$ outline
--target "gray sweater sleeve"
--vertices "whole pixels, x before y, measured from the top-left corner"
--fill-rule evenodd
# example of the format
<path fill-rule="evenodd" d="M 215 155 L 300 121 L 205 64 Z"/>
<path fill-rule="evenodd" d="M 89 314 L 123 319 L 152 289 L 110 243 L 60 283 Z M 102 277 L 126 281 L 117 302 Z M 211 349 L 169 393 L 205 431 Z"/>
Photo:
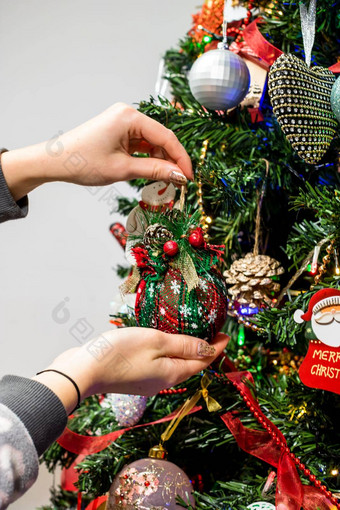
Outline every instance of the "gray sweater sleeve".
<path fill-rule="evenodd" d="M 61 401 L 50 389 L 37 381 L 15 376 L 7 375 L 0 382 L 0 510 L 7 509 L 7 505 L 22 495 L 35 481 L 38 470 L 38 456 L 61 435 L 67 423 L 67 414 Z"/>
<path fill-rule="evenodd" d="M 3 174 L 0 161 L 0 223 L 10 220 L 26 217 L 28 212 L 28 200 L 27 196 L 24 197 L 17 202 L 15 202 L 10 192 Z"/>

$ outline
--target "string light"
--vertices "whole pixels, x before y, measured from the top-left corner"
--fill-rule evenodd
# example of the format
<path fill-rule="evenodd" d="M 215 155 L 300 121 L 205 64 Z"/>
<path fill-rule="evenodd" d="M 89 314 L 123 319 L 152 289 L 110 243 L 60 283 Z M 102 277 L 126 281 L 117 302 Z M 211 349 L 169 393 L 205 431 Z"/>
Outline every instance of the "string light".
<path fill-rule="evenodd" d="M 314 249 L 313 259 L 312 260 L 310 273 L 314 275 L 317 273 L 318 265 L 318 259 L 320 251 L 320 246 L 318 245 L 316 245 Z"/>
<path fill-rule="evenodd" d="M 336 468 L 335 468 L 331 470 L 331 475 L 334 476 L 338 476 L 339 472 L 340 471 Z"/>
<path fill-rule="evenodd" d="M 205 161 L 206 156 L 209 143 L 209 140 L 205 140 L 202 145 L 199 158 L 198 169 L 198 188 L 197 192 L 198 198 L 198 207 L 201 213 L 201 220 L 200 218 L 201 227 L 204 233 L 204 237 L 205 241 L 209 241 L 209 237 L 207 232 L 211 223 L 212 223 L 212 218 L 205 213 L 203 203 L 202 177 L 201 169 Z"/>
<path fill-rule="evenodd" d="M 338 251 L 336 247 L 334 250 L 335 267 L 335 273 L 338 277 L 340 274 L 340 268 L 339 264 Z"/>
<path fill-rule="evenodd" d="M 239 327 L 238 335 L 237 339 L 237 343 L 240 347 L 244 345 L 245 341 L 245 331 L 244 326 L 242 323 Z"/>

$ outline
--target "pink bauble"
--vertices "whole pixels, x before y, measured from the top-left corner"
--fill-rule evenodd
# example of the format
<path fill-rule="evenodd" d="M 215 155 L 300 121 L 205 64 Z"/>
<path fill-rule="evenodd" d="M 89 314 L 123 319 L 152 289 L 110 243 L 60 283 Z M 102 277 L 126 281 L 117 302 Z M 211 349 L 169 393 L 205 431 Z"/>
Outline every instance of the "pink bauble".
<path fill-rule="evenodd" d="M 134 462 L 126 466 L 117 475 L 110 489 L 108 499 L 107 510 L 131 510 L 144 509 L 161 510 L 165 509 L 169 510 L 182 509 L 180 505 L 176 504 L 176 497 L 179 496 L 186 502 L 191 504 L 194 509 L 195 503 L 192 494 L 192 488 L 190 480 L 182 470 L 174 464 L 165 460 L 149 458 L 145 458 Z"/>

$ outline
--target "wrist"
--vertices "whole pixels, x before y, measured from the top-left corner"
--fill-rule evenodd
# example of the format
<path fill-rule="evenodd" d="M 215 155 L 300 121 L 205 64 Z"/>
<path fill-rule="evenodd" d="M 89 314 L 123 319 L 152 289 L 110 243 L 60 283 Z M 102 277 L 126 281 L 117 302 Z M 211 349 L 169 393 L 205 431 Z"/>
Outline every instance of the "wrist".
<path fill-rule="evenodd" d="M 33 377 L 32 379 L 37 381 L 50 389 L 59 398 L 63 405 L 65 409 L 68 416 L 76 406 L 78 401 L 77 393 L 72 383 L 66 378 L 60 374 L 53 372 L 45 372 L 40 374 Z"/>
<path fill-rule="evenodd" d="M 9 189 L 15 201 L 18 201 L 34 189 L 48 180 L 44 174 L 42 152 L 40 145 L 36 145 L 20 149 L 17 149 L 5 152 L 1 156 L 2 171 Z"/>

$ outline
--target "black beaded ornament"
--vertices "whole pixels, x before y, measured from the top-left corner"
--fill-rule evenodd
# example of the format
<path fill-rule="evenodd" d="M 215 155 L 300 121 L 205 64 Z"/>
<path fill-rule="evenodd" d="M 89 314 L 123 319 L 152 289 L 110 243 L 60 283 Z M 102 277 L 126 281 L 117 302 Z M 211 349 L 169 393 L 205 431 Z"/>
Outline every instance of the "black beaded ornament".
<path fill-rule="evenodd" d="M 312 164 L 318 163 L 327 151 L 335 134 L 337 126 L 337 121 L 332 111 L 330 97 L 335 78 L 334 74 L 326 68 L 318 67 L 308 68 L 304 62 L 292 54 L 283 54 L 275 61 L 270 70 L 268 84 L 270 97 L 274 113 L 284 133 L 294 149 L 305 162 Z"/>

